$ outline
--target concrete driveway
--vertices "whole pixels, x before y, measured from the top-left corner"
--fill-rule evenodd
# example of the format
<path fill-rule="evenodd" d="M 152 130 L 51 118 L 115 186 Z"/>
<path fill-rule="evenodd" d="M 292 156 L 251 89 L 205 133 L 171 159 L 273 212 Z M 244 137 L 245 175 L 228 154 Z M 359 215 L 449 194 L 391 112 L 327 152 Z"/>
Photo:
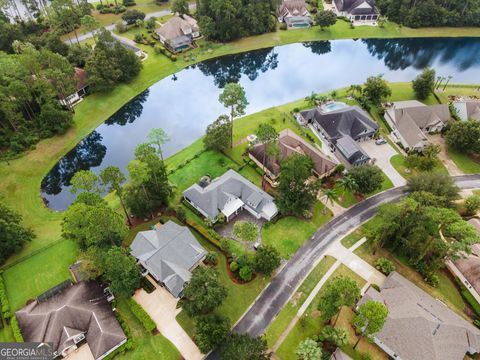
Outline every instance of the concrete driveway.
<path fill-rule="evenodd" d="M 372 141 L 359 142 L 360 145 L 365 152 L 373 159 L 375 159 L 375 163 L 387 176 L 391 180 L 395 187 L 402 186 L 406 184 L 406 180 L 402 177 L 390 163 L 390 158 L 398 154 L 392 147 L 390 144 L 376 145 L 374 140 L 370 140 Z"/>
<path fill-rule="evenodd" d="M 155 322 L 160 333 L 173 343 L 180 352 L 183 358 L 187 360 L 199 360 L 204 357 L 193 341 L 178 323 L 175 316 L 181 311 L 176 309 L 178 301 L 165 289 L 155 284 L 156 290 L 149 294 L 142 289 L 136 291 L 134 298 L 152 318 Z"/>

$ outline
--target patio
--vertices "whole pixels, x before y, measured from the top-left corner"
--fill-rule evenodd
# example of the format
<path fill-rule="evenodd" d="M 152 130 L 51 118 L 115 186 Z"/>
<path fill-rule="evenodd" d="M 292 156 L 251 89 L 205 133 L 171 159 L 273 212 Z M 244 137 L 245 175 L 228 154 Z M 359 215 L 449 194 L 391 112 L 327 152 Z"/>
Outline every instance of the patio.
<path fill-rule="evenodd" d="M 266 220 L 262 219 L 258 219 L 252 215 L 247 211 L 241 211 L 236 217 L 226 224 L 219 226 L 215 230 L 223 237 L 230 238 L 243 245 L 246 249 L 250 250 L 254 250 L 254 245 L 260 243 L 261 243 L 261 231 L 262 227 Z M 238 238 L 234 235 L 234 224 L 239 221 L 245 221 L 253 223 L 257 226 L 258 231 L 257 233 L 257 237 L 255 241 L 245 241 Z"/>

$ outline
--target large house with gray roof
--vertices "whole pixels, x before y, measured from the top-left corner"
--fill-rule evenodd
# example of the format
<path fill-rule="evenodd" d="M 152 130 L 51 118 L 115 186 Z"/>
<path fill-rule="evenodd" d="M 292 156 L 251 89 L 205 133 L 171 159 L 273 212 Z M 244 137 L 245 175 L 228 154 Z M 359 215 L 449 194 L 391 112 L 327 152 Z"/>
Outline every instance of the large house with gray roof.
<path fill-rule="evenodd" d="M 392 272 L 385 280 L 379 291 L 370 287 L 360 301 L 359 305 L 369 300 L 381 302 L 388 308 L 389 313 L 383 328 L 374 338 L 375 343 L 393 359 L 404 360 L 464 360 L 466 353 L 473 354 L 480 352 L 480 330 L 447 307 L 444 303 L 432 297 L 396 272 Z"/>
<path fill-rule="evenodd" d="M 379 12 L 376 6 L 375 0 L 333 0 L 332 4 L 333 4 L 337 16 L 346 17 L 352 22 L 357 24 L 366 23 L 374 23 L 378 20 Z"/>
<path fill-rule="evenodd" d="M 385 112 L 385 119 L 392 130 L 392 134 L 405 150 L 410 151 L 422 151 L 428 143 L 426 134 L 438 132 L 442 130 L 451 118 L 450 111 L 448 105 L 442 104 L 428 106 L 416 100 L 404 101 L 396 102 L 388 106 Z"/>
<path fill-rule="evenodd" d="M 463 121 L 471 120 L 475 120 L 480 121 L 480 100 L 468 100 L 466 101 L 457 101 L 452 104 L 458 117 Z"/>
<path fill-rule="evenodd" d="M 156 281 L 162 285 L 176 298 L 181 297 L 183 289 L 191 277 L 191 271 L 201 263 L 205 259 L 207 252 L 200 244 L 188 228 L 184 226 L 181 226 L 172 221 L 168 222 L 152 230 L 139 232 L 130 246 L 131 253 L 138 261 L 144 275 L 150 274 Z"/>
<path fill-rule="evenodd" d="M 289 29 L 310 27 L 312 23 L 309 12 L 307 8 L 306 0 L 284 0 L 281 4 L 278 10 L 278 17 L 279 21 L 285 23 Z"/>
<path fill-rule="evenodd" d="M 200 29 L 196 20 L 188 15 L 184 15 L 180 16 L 175 16 L 162 25 L 156 31 L 160 38 L 160 40 L 170 51 L 177 53 L 191 48 L 195 40 L 201 36 Z"/>
<path fill-rule="evenodd" d="M 273 197 L 233 170 L 229 170 L 224 174 L 209 183 L 203 182 L 199 184 L 195 184 L 183 192 L 184 199 L 206 218 L 216 222 L 221 214 L 223 214 L 227 222 L 236 216 L 240 211 L 245 210 L 247 211 L 258 219 L 262 218 L 268 221 L 272 220 L 276 216 L 278 212 L 277 206 L 275 205 Z"/>
<path fill-rule="evenodd" d="M 82 346 L 88 347 L 92 359 L 99 360 L 104 358 L 127 341 L 126 337 L 116 318 L 111 306 L 107 300 L 108 293 L 97 281 L 82 282 L 75 284 L 70 283 L 55 289 L 31 302 L 24 308 L 15 313 L 25 342 L 48 342 L 53 344 L 54 358 L 59 359 L 67 356 Z"/>
<path fill-rule="evenodd" d="M 332 111 L 325 111 L 320 107 L 299 112 L 298 119 L 302 124 L 311 124 L 340 160 L 349 166 L 356 166 L 365 164 L 369 162 L 370 158 L 363 149 L 359 146 L 358 142 L 368 140 L 373 138 L 378 130 L 378 126 L 363 109 L 357 106 L 351 106 Z"/>

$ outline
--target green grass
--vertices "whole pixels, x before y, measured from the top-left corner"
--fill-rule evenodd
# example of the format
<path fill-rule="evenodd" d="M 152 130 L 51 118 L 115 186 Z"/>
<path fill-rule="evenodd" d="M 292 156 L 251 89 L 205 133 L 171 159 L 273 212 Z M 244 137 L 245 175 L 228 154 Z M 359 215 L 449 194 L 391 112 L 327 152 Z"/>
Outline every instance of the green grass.
<path fill-rule="evenodd" d="M 131 337 L 134 343 L 134 348 L 122 355 L 117 355 L 114 359 L 138 359 L 151 360 L 155 359 L 170 360 L 177 360 L 181 357 L 179 352 L 176 348 L 170 341 L 160 334 L 153 336 L 149 333 L 146 332 L 143 326 L 131 311 L 126 299 L 120 297 L 117 301 L 117 309 L 119 313 L 128 325 L 131 332 Z"/>
<path fill-rule="evenodd" d="M 319 317 L 320 315 L 319 311 L 317 310 L 319 297 L 320 297 L 322 291 L 320 288 L 320 291 L 297 323 L 292 329 L 279 348 L 276 353 L 281 360 L 296 360 L 295 349 L 298 347 L 299 343 L 307 338 L 319 334 L 323 327 Z M 347 276 L 355 280 L 360 288 L 364 287 L 365 281 L 347 267 L 342 264 L 331 276 L 324 285 L 325 286 L 336 277 L 342 275 Z"/>
<path fill-rule="evenodd" d="M 449 156 L 454 162 L 461 171 L 467 174 L 469 174 L 480 173 L 480 163 L 473 160 L 467 155 L 463 153 L 461 153 L 453 149 L 448 149 L 448 154 Z"/>
<path fill-rule="evenodd" d="M 319 262 L 319 263 L 311 272 L 303 282 L 287 304 L 282 309 L 268 328 L 265 334 L 268 344 L 271 348 L 295 316 L 297 312 L 308 296 L 328 270 L 336 261 L 333 257 L 327 256 Z"/>
<path fill-rule="evenodd" d="M 11 326 L 7 325 L 4 320 L 4 326 L 1 330 L 0 328 L 0 342 L 15 342 L 15 338 L 14 338 Z"/>
<path fill-rule="evenodd" d="M 42 293 L 65 280 L 71 277 L 68 267 L 76 261 L 78 248 L 76 244 L 72 241 L 65 240 L 27 259 L 12 267 L 5 270 L 3 275 L 5 282 L 7 293 L 12 310 L 17 310 L 26 305 L 27 300 L 35 298 Z"/>
<path fill-rule="evenodd" d="M 299 249 L 304 242 L 314 234 L 317 229 L 331 219 L 333 215 L 329 210 L 325 213 L 325 208 L 323 204 L 317 201 L 313 210 L 313 216 L 311 220 L 306 220 L 301 218 L 290 216 L 284 217 L 280 219 L 274 224 L 267 224 L 262 227 L 262 244 L 271 245 L 278 249 L 282 257 L 288 259 Z"/>
<path fill-rule="evenodd" d="M 405 156 L 398 154 L 393 156 L 390 160 L 390 162 L 394 168 L 398 171 L 401 176 L 407 179 L 412 176 L 418 173 L 418 171 L 408 169 L 405 165 Z M 448 174 L 448 171 L 442 162 L 438 159 L 437 158 L 436 163 L 436 164 L 433 170 L 431 171 L 438 172 Z"/>

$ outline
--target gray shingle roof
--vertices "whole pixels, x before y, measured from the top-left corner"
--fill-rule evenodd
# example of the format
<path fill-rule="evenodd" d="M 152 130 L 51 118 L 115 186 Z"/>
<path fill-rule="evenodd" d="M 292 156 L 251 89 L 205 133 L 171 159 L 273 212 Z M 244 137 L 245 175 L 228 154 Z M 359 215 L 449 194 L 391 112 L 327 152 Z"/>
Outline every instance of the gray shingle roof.
<path fill-rule="evenodd" d="M 103 288 L 95 281 L 78 283 L 67 288 L 58 294 L 41 303 L 34 301 L 16 313 L 17 318 L 25 341 L 36 342 L 52 342 L 54 349 L 60 353 L 65 349 L 74 344 L 73 338 L 80 334 L 84 334 L 93 356 L 97 359 L 127 339 L 103 293 Z"/>
<path fill-rule="evenodd" d="M 337 140 L 336 144 L 337 148 L 348 161 L 352 164 L 361 163 L 371 158 L 367 154 L 351 137 L 347 135 Z"/>
<path fill-rule="evenodd" d="M 335 0 L 335 4 L 338 10 L 344 12 L 355 15 L 365 15 L 378 14 L 378 10 L 376 9 L 376 5 L 375 0 Z"/>
<path fill-rule="evenodd" d="M 191 275 L 190 270 L 198 264 L 205 256 L 207 252 L 199 243 L 187 227 L 178 225 L 172 221 L 168 221 L 159 228 L 154 230 L 139 232 L 130 246 L 132 255 L 137 258 L 140 262 L 157 280 L 162 282 L 175 297 L 179 296 L 186 282 L 190 280 Z"/>
<path fill-rule="evenodd" d="M 280 6 L 279 9 L 278 13 L 280 17 L 288 17 L 293 16 L 300 17 L 307 17 L 309 14 L 307 7 L 306 1 L 304 0 L 284 0 Z"/>
<path fill-rule="evenodd" d="M 183 15 L 183 18 L 179 16 L 176 16 L 170 19 L 164 24 L 159 28 L 157 29 L 157 33 L 161 36 L 167 40 L 172 41 L 178 38 L 182 38 L 186 41 L 184 38 L 187 37 L 190 42 L 192 41 L 191 33 L 200 31 L 196 20 L 191 17 L 187 15 Z"/>
<path fill-rule="evenodd" d="M 203 211 L 210 218 L 215 219 L 229 201 L 233 201 L 239 199 L 250 206 L 254 211 L 260 214 L 267 208 L 276 207 L 273 202 L 273 197 L 262 190 L 233 170 L 230 169 L 220 177 L 213 180 L 207 187 L 203 188 L 196 184 L 184 191 L 183 195 Z M 249 199 L 256 199 L 250 204 L 248 204 Z"/>
<path fill-rule="evenodd" d="M 358 304 L 362 304 L 370 299 L 384 303 L 389 310 L 389 314 L 382 330 L 375 337 L 397 354 L 401 359 L 408 360 L 462 360 L 469 349 L 480 350 L 480 330 L 449 309 L 445 304 L 435 299 L 396 272 L 392 272 L 387 278 L 381 287 L 380 292 L 370 287 Z"/>

